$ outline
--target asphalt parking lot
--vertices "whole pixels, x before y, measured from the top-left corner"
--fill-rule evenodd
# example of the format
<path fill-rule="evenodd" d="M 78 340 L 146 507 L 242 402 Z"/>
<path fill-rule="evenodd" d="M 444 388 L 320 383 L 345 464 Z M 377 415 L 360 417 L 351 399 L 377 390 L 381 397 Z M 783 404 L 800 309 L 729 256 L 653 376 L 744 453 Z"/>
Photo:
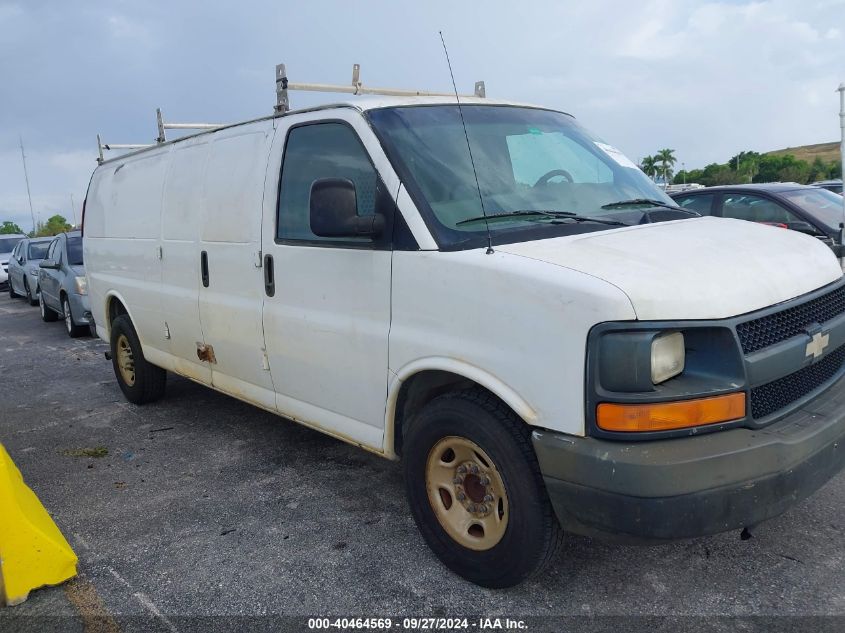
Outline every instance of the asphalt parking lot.
<path fill-rule="evenodd" d="M 166 399 L 141 408 L 123 400 L 100 340 L 67 338 L 61 323 L 42 323 L 37 310 L 4 294 L 0 300 L 0 439 L 78 554 L 80 578 L 64 586 L 34 591 L 27 602 L 0 612 L 0 630 L 176 630 L 255 629 L 264 621 L 275 630 L 292 630 L 272 618 L 236 619 L 245 616 L 449 616 L 529 618 L 530 630 L 571 630 L 616 621 L 582 616 L 675 616 L 671 630 L 717 627 L 726 630 L 805 628 L 806 620 L 752 616 L 814 616 L 813 629 L 844 630 L 845 610 L 845 473 L 785 515 L 756 528 L 751 539 L 742 540 L 739 532 L 658 547 L 616 546 L 570 536 L 552 570 L 515 589 L 495 591 L 472 586 L 443 568 L 420 538 L 405 503 L 400 466 L 170 374 Z M 662 619 L 643 618 L 628 622 L 624 629 L 667 630 Z M 84 455 L 100 446 L 108 451 L 102 458 Z M 545 616 L 571 616 L 561 626 Z"/>

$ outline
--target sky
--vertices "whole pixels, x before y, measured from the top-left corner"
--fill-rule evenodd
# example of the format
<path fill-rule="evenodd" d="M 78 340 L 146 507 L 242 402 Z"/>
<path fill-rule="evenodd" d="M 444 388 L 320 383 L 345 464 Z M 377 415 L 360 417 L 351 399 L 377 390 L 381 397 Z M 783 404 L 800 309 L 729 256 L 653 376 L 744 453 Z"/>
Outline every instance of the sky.
<path fill-rule="evenodd" d="M 174 1 L 0 0 L 0 221 L 13 220 L 26 230 L 32 228 L 19 144 L 23 138 L 36 220 L 60 213 L 70 220 L 78 216 L 97 154 L 96 133 L 111 143 L 150 142 L 156 137 L 155 108 L 161 106 L 166 120 L 226 123 L 270 114 L 275 101 L 274 68 L 283 61 L 293 82 L 349 83 L 352 63 L 361 63 L 364 85 L 449 91 L 451 85 L 438 31 L 443 31 L 460 91 L 471 92 L 474 81 L 485 79 L 488 96 L 539 104 L 574 114 L 582 124 L 636 161 L 663 148 L 672 148 L 688 169 L 726 160 L 741 150 L 760 151 L 839 140 L 837 85 L 845 78 L 845 0 L 686 1 L 682 0 L 440 1 L 216 0 L 212 2 Z M 332 95 L 292 92 L 293 108 L 333 100 Z"/>

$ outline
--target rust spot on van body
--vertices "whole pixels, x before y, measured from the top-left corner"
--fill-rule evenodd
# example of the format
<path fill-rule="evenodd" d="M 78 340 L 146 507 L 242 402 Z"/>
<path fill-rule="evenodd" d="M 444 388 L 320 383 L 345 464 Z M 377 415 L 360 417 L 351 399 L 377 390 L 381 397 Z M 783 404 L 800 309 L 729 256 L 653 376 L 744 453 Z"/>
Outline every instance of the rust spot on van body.
<path fill-rule="evenodd" d="M 212 364 L 217 364 L 216 358 L 214 354 L 213 346 L 197 342 L 197 356 L 200 361 L 204 362 L 208 362 Z"/>

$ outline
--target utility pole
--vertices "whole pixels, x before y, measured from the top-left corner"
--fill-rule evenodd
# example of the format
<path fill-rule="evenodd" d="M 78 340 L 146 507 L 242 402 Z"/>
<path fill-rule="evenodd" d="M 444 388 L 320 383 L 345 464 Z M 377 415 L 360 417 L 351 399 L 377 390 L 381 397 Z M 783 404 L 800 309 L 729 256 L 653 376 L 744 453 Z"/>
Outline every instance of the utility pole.
<path fill-rule="evenodd" d="M 841 177 L 844 184 L 845 182 L 845 82 L 841 82 L 838 88 L 840 96 L 840 128 L 841 132 L 840 147 L 841 171 Z M 840 224 L 840 244 L 845 250 L 845 192 L 843 195 L 843 223 Z M 845 253 L 840 255 L 841 258 Z"/>
<path fill-rule="evenodd" d="M 31 198 L 30 187 L 27 168 L 25 158 L 24 148 L 21 135 L 19 136 L 20 146 L 23 165 L 25 177 L 27 193 L 28 197 L 31 216 L 33 226 L 32 230 L 34 236 L 36 229 L 35 217 Z"/>
<path fill-rule="evenodd" d="M 682 170 L 684 175 L 683 179 L 683 183 L 685 187 L 687 183 L 687 173 L 685 168 L 685 164 L 686 163 L 682 162 Z"/>
<path fill-rule="evenodd" d="M 74 223 L 74 227 L 78 227 L 75 208 L 74 200 L 72 192 L 70 195 L 71 207 L 71 208 L 73 215 Z"/>

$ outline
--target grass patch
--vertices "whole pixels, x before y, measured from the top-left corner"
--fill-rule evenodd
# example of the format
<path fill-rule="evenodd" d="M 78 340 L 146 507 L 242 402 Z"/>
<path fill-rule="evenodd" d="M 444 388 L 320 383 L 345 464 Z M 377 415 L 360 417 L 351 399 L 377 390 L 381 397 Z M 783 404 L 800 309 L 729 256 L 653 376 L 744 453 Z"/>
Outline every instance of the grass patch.
<path fill-rule="evenodd" d="M 61 455 L 72 457 L 83 457 L 100 458 L 105 457 L 108 453 L 108 449 L 103 446 L 98 446 L 96 447 L 89 447 L 73 449 L 67 449 L 60 451 Z"/>

